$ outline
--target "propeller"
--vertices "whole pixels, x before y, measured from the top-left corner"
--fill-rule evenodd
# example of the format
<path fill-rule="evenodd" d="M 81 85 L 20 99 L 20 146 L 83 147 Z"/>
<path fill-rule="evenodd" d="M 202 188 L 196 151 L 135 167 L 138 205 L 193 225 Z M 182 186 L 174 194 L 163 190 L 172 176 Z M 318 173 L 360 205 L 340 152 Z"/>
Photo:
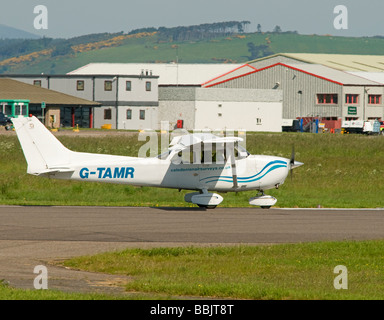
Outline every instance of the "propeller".
<path fill-rule="evenodd" d="M 289 165 L 290 173 L 290 177 L 292 181 L 293 175 L 293 169 L 298 167 L 304 164 L 304 163 L 296 161 L 295 160 L 295 149 L 293 145 L 292 147 L 292 151 Z"/>

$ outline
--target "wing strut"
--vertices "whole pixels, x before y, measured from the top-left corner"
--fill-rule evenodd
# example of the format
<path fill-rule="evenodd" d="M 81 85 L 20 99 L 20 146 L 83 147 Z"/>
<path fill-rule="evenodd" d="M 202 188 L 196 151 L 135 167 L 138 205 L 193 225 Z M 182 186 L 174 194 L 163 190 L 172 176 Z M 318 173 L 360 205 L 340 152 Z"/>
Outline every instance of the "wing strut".
<path fill-rule="evenodd" d="M 236 161 L 234 149 L 234 143 L 227 143 L 227 150 L 226 150 L 231 162 L 232 173 L 233 181 L 233 188 L 236 189 L 238 188 L 237 173 Z"/>

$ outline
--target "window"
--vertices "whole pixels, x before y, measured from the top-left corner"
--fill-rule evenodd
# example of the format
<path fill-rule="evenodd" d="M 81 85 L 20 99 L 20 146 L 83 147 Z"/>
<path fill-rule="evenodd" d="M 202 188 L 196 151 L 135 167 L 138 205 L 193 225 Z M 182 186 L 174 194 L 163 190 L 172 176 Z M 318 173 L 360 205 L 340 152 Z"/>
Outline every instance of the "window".
<path fill-rule="evenodd" d="M 21 110 L 22 106 L 19 104 L 15 104 L 15 116 L 21 115 Z"/>
<path fill-rule="evenodd" d="M 104 84 L 104 91 L 112 91 L 112 81 L 105 81 Z"/>
<path fill-rule="evenodd" d="M 262 123 L 262 119 L 260 118 L 256 118 L 256 125 L 261 125 Z"/>
<path fill-rule="evenodd" d="M 126 91 L 132 91 L 132 82 L 130 81 L 126 81 Z"/>
<path fill-rule="evenodd" d="M 84 91 L 84 81 L 82 80 L 78 80 L 77 83 L 77 91 Z"/>
<path fill-rule="evenodd" d="M 357 94 L 346 94 L 346 96 L 345 103 L 350 104 L 358 104 L 358 102 L 359 98 L 358 100 L 359 95 Z"/>
<path fill-rule="evenodd" d="M 147 81 L 146 84 L 146 91 L 151 91 L 151 82 Z"/>
<path fill-rule="evenodd" d="M 8 116 L 12 116 L 12 105 L 5 104 L 4 106 L 3 104 L 3 113 Z"/>
<path fill-rule="evenodd" d="M 26 116 L 27 116 L 27 106 L 23 104 L 22 106 L 21 104 L 21 115 Z"/>
<path fill-rule="evenodd" d="M 145 110 L 140 110 L 140 120 L 145 120 Z"/>
<path fill-rule="evenodd" d="M 368 103 L 371 104 L 381 104 L 381 95 L 368 95 Z"/>
<path fill-rule="evenodd" d="M 107 120 L 111 120 L 112 118 L 112 110 L 110 109 L 105 109 L 104 112 L 104 119 Z"/>
<path fill-rule="evenodd" d="M 41 87 L 41 80 L 34 80 L 33 82 L 33 86 L 34 85 L 38 87 Z"/>
<path fill-rule="evenodd" d="M 338 102 L 338 95 L 336 94 L 317 94 L 317 104 L 337 104 Z"/>
<path fill-rule="evenodd" d="M 132 110 L 130 109 L 127 110 L 126 118 L 127 120 L 131 120 L 132 118 Z"/>

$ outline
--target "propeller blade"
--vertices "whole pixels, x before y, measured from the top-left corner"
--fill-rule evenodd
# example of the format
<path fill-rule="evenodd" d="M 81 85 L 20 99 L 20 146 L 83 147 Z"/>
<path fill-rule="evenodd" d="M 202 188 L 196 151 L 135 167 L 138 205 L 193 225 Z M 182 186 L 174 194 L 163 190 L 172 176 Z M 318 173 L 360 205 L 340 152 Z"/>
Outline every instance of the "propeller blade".
<path fill-rule="evenodd" d="M 295 162 L 295 151 L 294 146 L 293 144 L 292 149 L 290 161 L 290 179 L 292 183 L 293 177 L 293 170 L 292 170 L 294 166 Z"/>
<path fill-rule="evenodd" d="M 295 150 L 293 145 L 290 161 L 289 168 L 291 172 L 290 173 L 290 178 L 292 182 L 293 176 L 293 169 L 303 165 L 304 163 L 297 161 L 295 161 Z"/>
<path fill-rule="evenodd" d="M 290 166 L 292 167 L 294 165 L 295 161 L 295 150 L 293 145 L 292 150 L 290 161 Z"/>

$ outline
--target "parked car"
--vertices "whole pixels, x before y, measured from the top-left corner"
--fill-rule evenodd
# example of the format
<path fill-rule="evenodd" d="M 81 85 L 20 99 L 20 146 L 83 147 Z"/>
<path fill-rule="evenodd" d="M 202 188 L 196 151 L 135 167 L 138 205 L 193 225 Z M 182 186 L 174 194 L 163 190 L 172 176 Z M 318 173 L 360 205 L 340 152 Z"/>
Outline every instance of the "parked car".
<path fill-rule="evenodd" d="M 0 114 L 0 126 L 5 126 L 6 131 L 7 130 L 11 130 L 13 125 L 13 124 L 10 118 L 5 116 L 1 111 Z"/>

